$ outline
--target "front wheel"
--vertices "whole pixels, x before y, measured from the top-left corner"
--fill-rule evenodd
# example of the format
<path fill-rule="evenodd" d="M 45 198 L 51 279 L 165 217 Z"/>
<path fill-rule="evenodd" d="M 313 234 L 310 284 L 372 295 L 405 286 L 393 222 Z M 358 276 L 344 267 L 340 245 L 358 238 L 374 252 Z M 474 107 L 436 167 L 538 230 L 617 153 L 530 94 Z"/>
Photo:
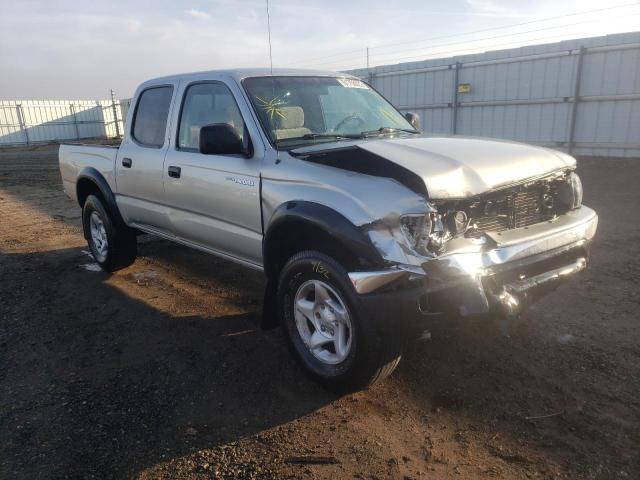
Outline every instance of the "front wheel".
<path fill-rule="evenodd" d="M 311 376 L 331 390 L 342 392 L 353 391 L 367 387 L 391 374 L 401 359 L 402 339 L 382 335 L 366 313 L 342 266 L 331 257 L 315 251 L 304 251 L 292 257 L 281 272 L 278 290 L 278 303 L 283 326 L 294 354 Z"/>

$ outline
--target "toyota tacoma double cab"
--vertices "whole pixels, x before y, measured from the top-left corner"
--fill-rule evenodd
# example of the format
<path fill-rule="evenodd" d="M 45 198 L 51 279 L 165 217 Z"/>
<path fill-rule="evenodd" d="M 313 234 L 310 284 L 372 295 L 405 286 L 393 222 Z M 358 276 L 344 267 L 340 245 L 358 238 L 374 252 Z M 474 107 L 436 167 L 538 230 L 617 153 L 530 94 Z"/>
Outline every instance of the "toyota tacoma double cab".
<path fill-rule="evenodd" d="M 250 69 L 184 74 L 149 80 L 138 87 L 126 119 L 126 131 L 120 147 L 62 145 L 58 155 L 65 192 L 81 206 L 84 234 L 97 264 L 110 273 L 135 261 L 137 234 L 148 233 L 207 252 L 264 272 L 266 279 L 263 327 L 281 326 L 297 359 L 312 376 L 330 388 L 344 391 L 363 388 L 393 372 L 409 339 L 418 337 L 435 315 L 512 317 L 563 280 L 586 268 L 589 244 L 597 228 L 597 213 L 582 204 L 583 193 L 574 158 L 560 151 L 508 141 L 455 136 L 426 136 L 420 133 L 417 114 L 403 115 L 362 79 L 340 73 L 282 69 Z"/>

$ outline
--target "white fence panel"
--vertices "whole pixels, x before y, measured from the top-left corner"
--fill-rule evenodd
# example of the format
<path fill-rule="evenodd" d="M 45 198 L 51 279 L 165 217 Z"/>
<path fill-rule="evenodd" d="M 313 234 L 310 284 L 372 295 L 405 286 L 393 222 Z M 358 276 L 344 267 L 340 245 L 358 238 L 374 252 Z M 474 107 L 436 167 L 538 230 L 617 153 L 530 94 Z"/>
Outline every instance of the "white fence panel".
<path fill-rule="evenodd" d="M 93 101 L 85 100 L 5 100 L 0 102 L 0 145 L 15 145 L 41 143 L 53 141 L 76 140 L 91 138 L 115 138 L 122 135 L 124 131 L 123 119 L 125 118 L 120 101 L 102 100 Z"/>
<path fill-rule="evenodd" d="M 355 70 L 350 72 L 367 80 L 403 112 L 411 111 L 420 114 L 424 131 L 434 134 L 459 134 L 509 139 L 549 146 L 584 155 L 640 156 L 640 31 L 490 52 Z M 458 94 L 458 86 L 469 84 L 470 91 Z"/>

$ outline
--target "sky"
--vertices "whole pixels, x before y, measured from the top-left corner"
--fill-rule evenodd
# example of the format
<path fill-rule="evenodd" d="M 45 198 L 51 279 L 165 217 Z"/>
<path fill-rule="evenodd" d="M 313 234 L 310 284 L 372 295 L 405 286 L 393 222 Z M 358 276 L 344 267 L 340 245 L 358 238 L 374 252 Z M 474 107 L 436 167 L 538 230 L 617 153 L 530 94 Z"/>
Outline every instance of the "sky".
<path fill-rule="evenodd" d="M 112 88 L 118 98 L 130 98 L 139 82 L 162 75 L 211 69 L 269 65 L 266 0 L 123 0 L 97 1 L 75 0 L 0 0 L 0 99 L 107 99 Z M 585 37 L 640 30 L 640 0 L 510 0 L 439 0 L 385 0 L 270 0 L 273 67 L 294 67 L 342 70 L 365 67 L 367 46 L 371 66 L 442 57 Z"/>

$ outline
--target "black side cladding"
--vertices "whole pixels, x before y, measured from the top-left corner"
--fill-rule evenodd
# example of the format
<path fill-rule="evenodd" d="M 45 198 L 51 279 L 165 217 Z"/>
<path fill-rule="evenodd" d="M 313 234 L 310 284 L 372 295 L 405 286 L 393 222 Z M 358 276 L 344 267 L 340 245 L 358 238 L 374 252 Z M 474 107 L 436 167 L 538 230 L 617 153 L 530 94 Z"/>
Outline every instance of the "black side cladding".
<path fill-rule="evenodd" d="M 357 146 L 327 150 L 308 154 L 300 155 L 300 159 L 315 163 L 373 176 L 394 179 L 414 192 L 420 195 L 427 196 L 426 186 L 419 176 L 407 169 L 399 165 L 382 157 L 362 149 Z"/>

